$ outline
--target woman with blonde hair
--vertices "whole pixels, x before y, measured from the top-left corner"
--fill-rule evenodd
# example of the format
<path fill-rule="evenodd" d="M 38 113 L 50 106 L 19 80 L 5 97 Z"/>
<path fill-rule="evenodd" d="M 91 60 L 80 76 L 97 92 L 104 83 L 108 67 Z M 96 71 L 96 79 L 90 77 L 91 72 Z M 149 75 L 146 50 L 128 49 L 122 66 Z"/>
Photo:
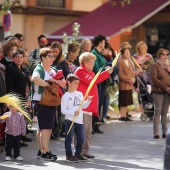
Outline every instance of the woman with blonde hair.
<path fill-rule="evenodd" d="M 148 89 L 149 90 L 151 86 L 150 84 L 151 84 L 150 72 L 151 66 L 154 62 L 153 58 L 151 54 L 147 53 L 148 48 L 145 42 L 143 41 L 141 41 L 137 43 L 136 48 L 136 54 L 134 54 L 134 57 L 137 62 L 141 67 L 143 71 L 142 71 L 137 68 L 138 70 L 136 71 L 136 75 L 139 77 L 142 82 Z M 141 101 L 140 97 L 141 99 L 140 93 L 143 93 L 143 89 L 141 85 L 137 82 L 135 84 L 136 89 L 138 93 L 138 98 L 139 106 L 141 113 L 144 113 L 144 111 Z"/>
<path fill-rule="evenodd" d="M 98 95 L 97 84 L 98 84 L 107 79 L 113 71 L 113 69 L 112 67 L 108 67 L 105 71 L 101 72 L 95 83 L 89 93 L 89 96 L 93 96 L 92 100 L 89 106 L 85 109 L 83 109 L 83 114 L 84 112 L 83 119 L 84 129 L 85 137 L 85 141 L 82 150 L 83 157 L 84 156 L 88 158 L 94 158 L 94 156 L 90 154 L 89 153 L 90 146 L 92 135 L 91 133 L 92 129 L 92 115 L 96 116 L 97 117 L 99 116 L 98 107 Z M 95 75 L 96 74 L 92 71 L 95 63 L 96 57 L 95 55 L 89 52 L 86 52 L 81 54 L 79 59 L 80 65 L 76 70 L 75 73 L 79 78 L 79 82 L 78 89 L 76 90 L 81 91 L 84 96 L 89 86 Z"/>
<path fill-rule="evenodd" d="M 143 41 L 141 41 L 137 43 L 136 48 L 136 54 L 134 54 L 134 57 L 138 63 L 142 68 L 145 71 L 143 72 L 142 72 L 138 75 L 143 79 L 145 84 L 151 84 L 150 79 L 150 75 L 149 71 L 150 73 L 151 64 L 155 63 L 154 62 L 153 58 L 151 54 L 147 53 L 148 48 L 145 42 Z"/>
<path fill-rule="evenodd" d="M 155 108 L 153 129 L 154 133 L 154 137 L 155 139 L 159 139 L 159 127 L 160 117 L 161 115 L 162 131 L 162 138 L 166 138 L 167 128 L 167 114 L 170 103 L 170 69 L 168 57 L 169 51 L 163 48 L 160 48 L 157 53 L 157 60 L 151 67 L 151 72 L 150 70 L 151 78 L 152 96 Z"/>

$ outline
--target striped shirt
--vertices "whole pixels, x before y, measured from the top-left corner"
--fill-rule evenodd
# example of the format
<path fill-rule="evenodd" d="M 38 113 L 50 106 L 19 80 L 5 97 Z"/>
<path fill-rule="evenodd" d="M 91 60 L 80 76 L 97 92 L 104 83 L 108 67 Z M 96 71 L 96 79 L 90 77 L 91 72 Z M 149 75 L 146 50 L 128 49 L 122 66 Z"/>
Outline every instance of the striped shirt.
<path fill-rule="evenodd" d="M 2 115 L 6 115 L 10 114 L 9 115 L 6 119 L 2 120 L 0 120 L 0 124 L 1 123 L 7 122 L 6 123 L 5 133 L 10 135 L 17 136 L 23 134 L 21 135 L 25 135 L 26 133 L 26 125 L 24 117 L 20 112 L 13 113 L 9 112 L 7 112 Z"/>

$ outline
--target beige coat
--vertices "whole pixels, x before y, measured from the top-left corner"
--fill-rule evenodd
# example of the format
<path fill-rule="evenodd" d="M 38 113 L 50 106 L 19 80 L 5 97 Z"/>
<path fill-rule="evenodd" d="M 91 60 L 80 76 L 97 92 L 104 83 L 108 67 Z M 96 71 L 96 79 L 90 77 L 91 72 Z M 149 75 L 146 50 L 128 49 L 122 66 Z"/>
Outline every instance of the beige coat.
<path fill-rule="evenodd" d="M 118 76 L 119 78 L 119 90 L 131 90 L 133 88 L 133 84 L 130 84 L 131 80 L 131 78 L 135 78 L 134 66 L 133 65 L 131 60 L 130 59 L 128 60 L 129 66 L 129 68 L 126 64 L 122 58 L 120 58 L 118 62 L 118 66 L 119 72 Z"/>

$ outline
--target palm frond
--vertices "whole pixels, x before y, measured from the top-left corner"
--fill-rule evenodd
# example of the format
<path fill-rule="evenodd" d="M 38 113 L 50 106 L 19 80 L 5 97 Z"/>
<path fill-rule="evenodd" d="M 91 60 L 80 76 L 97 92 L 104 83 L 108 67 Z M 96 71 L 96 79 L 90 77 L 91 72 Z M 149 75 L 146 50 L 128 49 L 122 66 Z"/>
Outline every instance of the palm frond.
<path fill-rule="evenodd" d="M 14 93 L 10 93 L 5 95 L 1 97 L 0 98 L 0 103 L 5 103 L 10 105 L 14 107 L 28 119 L 28 120 L 32 122 L 32 121 L 29 114 L 24 110 L 24 108 L 26 105 L 26 101 L 24 101 L 24 99 L 17 94 Z"/>

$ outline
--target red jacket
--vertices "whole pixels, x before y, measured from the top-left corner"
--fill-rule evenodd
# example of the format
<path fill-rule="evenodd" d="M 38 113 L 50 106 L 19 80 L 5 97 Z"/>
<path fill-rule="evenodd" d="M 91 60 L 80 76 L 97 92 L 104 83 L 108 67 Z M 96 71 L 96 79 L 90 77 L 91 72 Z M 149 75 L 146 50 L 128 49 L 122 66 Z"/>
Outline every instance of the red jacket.
<path fill-rule="evenodd" d="M 88 95 L 91 96 L 95 96 L 92 99 L 92 100 L 89 106 L 85 109 L 82 109 L 89 112 L 93 112 L 94 117 L 95 116 L 98 116 L 98 93 L 97 84 L 98 84 L 105 80 L 110 76 L 108 72 L 107 71 L 103 71 L 99 76 L 89 93 Z M 95 74 L 93 71 L 87 71 L 84 65 L 81 65 L 81 66 L 77 68 L 74 74 L 78 76 L 80 80 L 79 85 L 77 90 L 82 92 L 83 94 L 84 96 L 89 85 L 93 78 L 94 78 Z"/>

